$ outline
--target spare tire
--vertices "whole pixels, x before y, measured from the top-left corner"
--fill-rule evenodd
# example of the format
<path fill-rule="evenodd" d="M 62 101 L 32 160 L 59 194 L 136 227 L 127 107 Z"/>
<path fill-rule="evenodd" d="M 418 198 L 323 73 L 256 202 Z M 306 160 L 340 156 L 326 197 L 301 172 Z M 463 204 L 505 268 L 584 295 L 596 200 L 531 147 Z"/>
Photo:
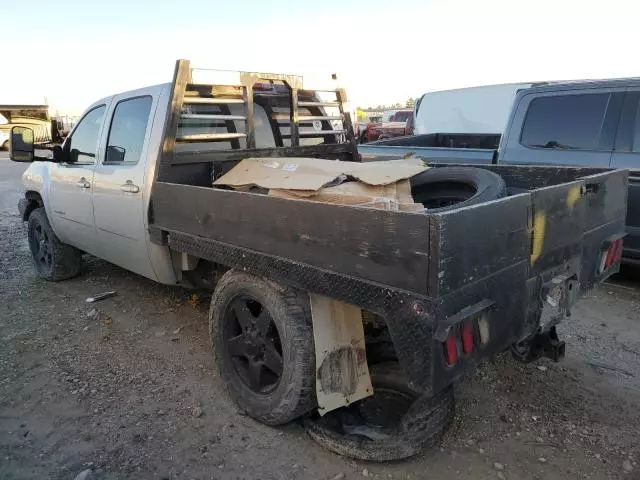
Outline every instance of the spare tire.
<path fill-rule="evenodd" d="M 411 178 L 411 191 L 414 201 L 422 204 L 425 208 L 424 213 L 434 213 L 477 204 L 497 199 L 506 196 L 506 184 L 500 176 L 486 169 L 470 167 L 434 167 Z"/>
<path fill-rule="evenodd" d="M 453 419 L 454 411 L 453 388 L 449 387 L 434 397 L 427 397 L 416 392 L 409 388 L 399 365 L 391 362 L 372 366 L 370 373 L 374 395 L 320 417 L 317 413 L 304 418 L 304 427 L 308 434 L 324 448 L 344 456 L 360 460 L 381 462 L 407 458 L 436 443 Z"/>

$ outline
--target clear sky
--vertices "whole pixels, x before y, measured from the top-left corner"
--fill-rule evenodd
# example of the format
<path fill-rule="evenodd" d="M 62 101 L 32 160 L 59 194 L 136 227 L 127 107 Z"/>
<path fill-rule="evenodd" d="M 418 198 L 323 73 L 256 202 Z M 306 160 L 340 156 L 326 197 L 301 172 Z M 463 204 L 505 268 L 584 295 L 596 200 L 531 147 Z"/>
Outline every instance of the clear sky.
<path fill-rule="evenodd" d="M 37 103 L 46 96 L 54 109 L 79 113 L 87 104 L 103 96 L 147 85 L 171 81 L 175 59 L 190 58 L 193 65 L 212 68 L 296 73 L 317 78 L 337 72 L 340 83 L 347 88 L 352 104 L 363 106 L 406 101 L 427 91 L 485 84 L 538 80 L 633 76 L 640 76 L 640 63 L 636 58 L 640 2 L 633 0 L 590 1 L 586 0 L 322 0 L 308 1 L 266 0 L 151 0 L 147 1 L 37 0 L 19 1 L 2 0 L 0 10 L 0 103 Z"/>

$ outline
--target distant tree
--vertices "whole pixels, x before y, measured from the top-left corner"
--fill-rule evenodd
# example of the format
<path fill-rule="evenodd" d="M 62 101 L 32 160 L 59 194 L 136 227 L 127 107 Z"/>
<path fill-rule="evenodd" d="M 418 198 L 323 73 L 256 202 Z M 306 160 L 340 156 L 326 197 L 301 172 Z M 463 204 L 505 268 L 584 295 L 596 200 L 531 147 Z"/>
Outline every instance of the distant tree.
<path fill-rule="evenodd" d="M 409 98 L 406 102 L 405 106 L 408 108 L 413 108 L 415 105 L 415 101 L 417 100 L 413 98 Z"/>

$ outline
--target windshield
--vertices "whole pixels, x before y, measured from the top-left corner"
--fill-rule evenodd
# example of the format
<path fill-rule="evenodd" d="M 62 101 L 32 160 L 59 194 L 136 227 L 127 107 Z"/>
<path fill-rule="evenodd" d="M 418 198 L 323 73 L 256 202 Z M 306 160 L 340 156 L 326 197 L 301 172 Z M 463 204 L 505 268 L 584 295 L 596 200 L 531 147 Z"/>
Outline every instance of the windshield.
<path fill-rule="evenodd" d="M 395 110 L 390 110 L 392 111 L 387 111 L 383 113 L 382 118 L 382 122 L 387 123 L 385 122 L 390 122 L 392 118 L 396 112 Z"/>
<path fill-rule="evenodd" d="M 398 111 L 400 112 L 396 112 L 394 116 L 392 121 L 397 122 L 406 122 L 410 117 L 412 113 L 411 111 Z"/>

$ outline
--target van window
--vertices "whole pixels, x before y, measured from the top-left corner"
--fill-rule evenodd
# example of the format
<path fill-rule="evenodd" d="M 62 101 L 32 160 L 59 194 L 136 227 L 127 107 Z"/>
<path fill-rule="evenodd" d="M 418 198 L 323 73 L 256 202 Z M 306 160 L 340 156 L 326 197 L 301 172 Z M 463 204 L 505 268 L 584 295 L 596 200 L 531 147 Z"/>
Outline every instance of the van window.
<path fill-rule="evenodd" d="M 597 150 L 602 126 L 610 95 L 609 93 L 593 94 L 567 95 L 543 97 L 535 99 L 530 103 L 526 116 L 521 137 L 521 143 L 527 147 L 581 150 Z"/>

